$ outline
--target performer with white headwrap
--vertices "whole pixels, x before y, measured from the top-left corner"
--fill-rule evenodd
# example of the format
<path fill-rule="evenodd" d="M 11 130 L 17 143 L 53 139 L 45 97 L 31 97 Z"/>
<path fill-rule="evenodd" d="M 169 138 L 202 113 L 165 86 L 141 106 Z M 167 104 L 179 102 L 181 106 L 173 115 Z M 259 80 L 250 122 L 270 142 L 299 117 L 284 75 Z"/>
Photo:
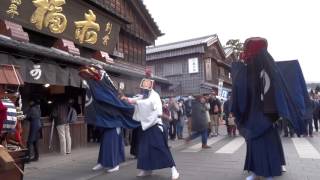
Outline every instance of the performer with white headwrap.
<path fill-rule="evenodd" d="M 148 176 L 152 174 L 152 170 L 167 168 L 171 168 L 172 172 L 172 179 L 175 180 L 179 178 L 179 174 L 175 166 L 175 162 L 174 161 L 166 140 L 167 136 L 167 131 L 164 127 L 161 119 L 162 113 L 162 103 L 159 94 L 153 89 L 154 81 L 150 79 L 146 78 L 142 80 L 140 85 L 141 91 L 141 95 L 135 98 L 122 97 L 122 99 L 130 103 L 135 105 L 135 109 L 133 119 L 140 122 L 143 130 L 139 141 L 138 156 L 137 168 L 142 171 L 138 174 L 139 177 Z M 147 72 L 147 76 L 150 77 L 150 73 Z"/>

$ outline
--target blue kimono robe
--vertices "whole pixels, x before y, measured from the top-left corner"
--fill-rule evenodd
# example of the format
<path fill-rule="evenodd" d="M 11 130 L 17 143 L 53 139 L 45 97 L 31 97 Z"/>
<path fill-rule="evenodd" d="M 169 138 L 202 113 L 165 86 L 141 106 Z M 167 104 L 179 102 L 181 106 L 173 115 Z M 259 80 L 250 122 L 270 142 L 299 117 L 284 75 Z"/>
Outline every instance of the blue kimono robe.
<path fill-rule="evenodd" d="M 301 134 L 305 132 L 305 123 L 303 117 L 305 113 L 305 106 L 306 102 L 304 90 L 300 92 L 295 92 L 290 86 L 294 85 L 294 87 L 300 86 L 303 90 L 305 83 L 301 71 L 294 71 L 300 76 L 293 76 L 292 84 L 286 83 L 287 81 L 267 50 L 263 50 L 252 60 L 247 64 L 239 62 L 233 63 L 232 68 L 233 89 L 232 98 L 232 111 L 235 115 L 240 134 L 246 139 L 247 147 L 247 151 L 245 165 L 244 169 L 253 172 L 258 176 L 269 177 L 281 175 L 281 166 L 285 164 L 285 160 L 282 146 L 280 138 L 274 123 L 279 117 L 283 117 L 289 121 L 295 129 L 297 134 Z"/>

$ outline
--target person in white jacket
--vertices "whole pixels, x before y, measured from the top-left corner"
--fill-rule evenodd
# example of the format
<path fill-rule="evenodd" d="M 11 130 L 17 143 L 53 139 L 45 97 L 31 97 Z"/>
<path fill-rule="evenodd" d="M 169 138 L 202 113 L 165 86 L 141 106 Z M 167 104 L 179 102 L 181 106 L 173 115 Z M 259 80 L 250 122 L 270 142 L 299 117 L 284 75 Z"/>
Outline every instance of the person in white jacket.
<path fill-rule="evenodd" d="M 135 111 L 133 117 L 133 119 L 140 122 L 142 127 L 143 132 L 141 134 L 139 146 L 139 150 L 137 160 L 137 168 L 142 171 L 138 174 L 139 177 L 148 176 L 152 175 L 152 171 L 154 170 L 166 168 L 171 168 L 172 172 L 172 179 L 175 180 L 179 178 L 179 174 L 175 166 L 175 163 L 166 140 L 167 136 L 167 129 L 163 127 L 163 124 L 161 119 L 162 115 L 162 103 L 159 94 L 153 90 L 153 80 L 147 79 L 143 79 L 143 80 L 140 86 L 142 94 L 136 98 L 132 98 L 122 97 L 122 99 L 135 106 Z"/>

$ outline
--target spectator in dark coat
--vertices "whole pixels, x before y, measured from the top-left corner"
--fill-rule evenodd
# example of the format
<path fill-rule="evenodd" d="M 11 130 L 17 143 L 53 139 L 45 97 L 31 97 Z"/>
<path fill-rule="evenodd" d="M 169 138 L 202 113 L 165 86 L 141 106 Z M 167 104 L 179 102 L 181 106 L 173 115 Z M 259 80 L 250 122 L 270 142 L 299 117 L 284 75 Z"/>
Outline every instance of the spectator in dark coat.
<path fill-rule="evenodd" d="M 163 101 L 162 100 L 163 108 L 162 121 L 165 128 L 166 128 L 167 132 L 169 132 L 170 126 L 170 122 L 172 121 L 171 114 L 169 109 L 168 104 L 167 104 Z"/>
<path fill-rule="evenodd" d="M 28 153 L 28 157 L 30 161 L 37 161 L 39 158 L 38 143 L 39 137 L 40 139 L 41 121 L 40 122 L 41 115 L 40 102 L 37 100 L 31 100 L 30 103 L 30 107 L 26 115 L 26 120 L 30 122 L 30 125 L 28 138 L 27 143 Z M 31 150 L 33 150 L 34 156 L 31 160 Z"/>
<path fill-rule="evenodd" d="M 179 110 L 179 106 L 175 99 L 172 96 L 169 101 L 169 108 L 171 115 L 172 121 L 170 121 L 170 133 L 169 131 L 170 138 L 171 140 L 175 140 L 177 135 L 177 125 L 179 117 L 178 114 Z"/>
<path fill-rule="evenodd" d="M 71 152 L 71 145 L 72 141 L 71 139 L 69 122 L 68 118 L 70 107 L 71 109 L 70 103 L 69 103 L 61 98 L 55 105 L 53 109 L 51 114 L 51 118 L 54 122 L 57 130 L 60 144 L 60 151 L 62 155 L 70 154 Z"/>
<path fill-rule="evenodd" d="M 191 130 L 191 119 L 192 119 L 191 117 L 192 113 L 191 115 L 192 111 L 192 101 L 193 97 L 191 96 L 189 96 L 187 101 L 185 101 L 185 107 L 187 119 L 188 133 L 189 137 L 190 136 L 192 131 Z"/>
<path fill-rule="evenodd" d="M 316 104 L 312 97 L 310 95 L 310 101 L 307 105 L 307 107 L 305 117 L 307 124 L 307 134 L 303 135 L 306 137 L 306 136 L 313 137 L 313 114 L 315 107 L 316 109 Z"/>
<path fill-rule="evenodd" d="M 320 113 L 319 115 L 320 111 L 320 108 L 319 99 L 318 95 L 315 95 L 314 98 L 314 109 L 313 114 L 314 126 L 317 133 L 319 129 L 319 125 Z"/>
<path fill-rule="evenodd" d="M 192 120 L 191 122 L 192 126 L 192 130 L 193 132 L 186 141 L 188 142 L 193 139 L 198 138 L 196 137 L 201 136 L 202 138 L 202 148 L 205 149 L 209 148 L 211 147 L 207 145 L 208 133 L 208 121 L 206 117 L 206 111 L 205 102 L 206 102 L 204 97 L 202 96 L 198 96 L 192 103 Z"/>
<path fill-rule="evenodd" d="M 227 132 L 230 137 L 231 135 L 231 131 L 230 129 L 228 120 L 231 109 L 231 93 L 230 95 L 229 93 L 228 98 L 226 102 L 224 102 L 223 107 L 223 112 L 224 116 L 223 117 L 226 123 Z"/>
<path fill-rule="evenodd" d="M 178 102 L 179 109 L 178 112 L 178 118 L 177 129 L 177 133 L 178 139 L 183 139 L 183 132 L 185 120 L 185 108 L 183 99 L 180 99 Z"/>

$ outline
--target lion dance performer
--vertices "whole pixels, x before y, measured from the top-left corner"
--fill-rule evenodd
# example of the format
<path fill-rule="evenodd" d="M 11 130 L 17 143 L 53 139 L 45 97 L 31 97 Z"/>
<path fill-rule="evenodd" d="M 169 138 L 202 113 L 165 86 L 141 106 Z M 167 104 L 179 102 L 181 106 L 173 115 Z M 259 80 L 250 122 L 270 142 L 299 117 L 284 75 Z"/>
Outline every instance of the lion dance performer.
<path fill-rule="evenodd" d="M 171 168 L 172 174 L 172 179 L 175 180 L 179 178 L 179 174 L 175 166 L 175 162 L 174 161 L 167 142 L 167 129 L 163 125 L 163 123 L 161 119 L 162 115 L 162 103 L 159 94 L 153 89 L 154 81 L 150 79 L 151 73 L 146 71 L 147 78 L 143 79 L 140 85 L 141 91 L 141 95 L 135 98 L 131 98 L 123 97 L 122 99 L 130 103 L 135 105 L 135 110 L 133 118 L 141 123 L 142 129 L 140 136 L 138 148 L 137 161 L 137 168 L 141 170 L 137 176 L 140 177 L 146 176 L 150 176 L 153 170 L 167 168 Z"/>
<path fill-rule="evenodd" d="M 276 127 L 276 121 L 281 117 L 287 119 L 294 128 L 296 133 L 299 135 L 305 132 L 305 123 L 304 118 L 308 101 L 308 95 L 305 82 L 299 64 L 293 63 L 296 70 L 291 76 L 284 76 L 281 70 L 289 70 L 285 68 L 279 68 L 267 50 L 267 40 L 263 38 L 248 38 L 244 44 L 244 51 L 242 55 L 243 62 L 235 62 L 232 66 L 233 89 L 232 106 L 232 111 L 235 115 L 237 124 L 241 135 L 245 138 L 247 146 L 247 151 L 244 169 L 253 173 L 246 180 L 253 180 L 257 177 L 264 177 L 268 180 L 272 180 L 276 176 L 282 175 L 282 168 L 285 164 L 285 159 L 281 140 Z"/>
<path fill-rule="evenodd" d="M 99 170 L 103 168 L 107 168 L 107 172 L 119 171 L 119 164 L 125 160 L 125 156 L 123 139 L 121 133 L 121 128 L 135 128 L 141 125 L 132 119 L 134 107 L 120 100 L 118 92 L 112 81 L 108 75 L 101 67 L 92 65 L 91 66 L 81 67 L 79 75 L 85 79 L 83 83 L 87 90 L 86 93 L 86 119 L 88 124 L 94 125 L 100 129 L 103 135 L 102 136 L 98 160 L 98 164 L 92 170 Z"/>

